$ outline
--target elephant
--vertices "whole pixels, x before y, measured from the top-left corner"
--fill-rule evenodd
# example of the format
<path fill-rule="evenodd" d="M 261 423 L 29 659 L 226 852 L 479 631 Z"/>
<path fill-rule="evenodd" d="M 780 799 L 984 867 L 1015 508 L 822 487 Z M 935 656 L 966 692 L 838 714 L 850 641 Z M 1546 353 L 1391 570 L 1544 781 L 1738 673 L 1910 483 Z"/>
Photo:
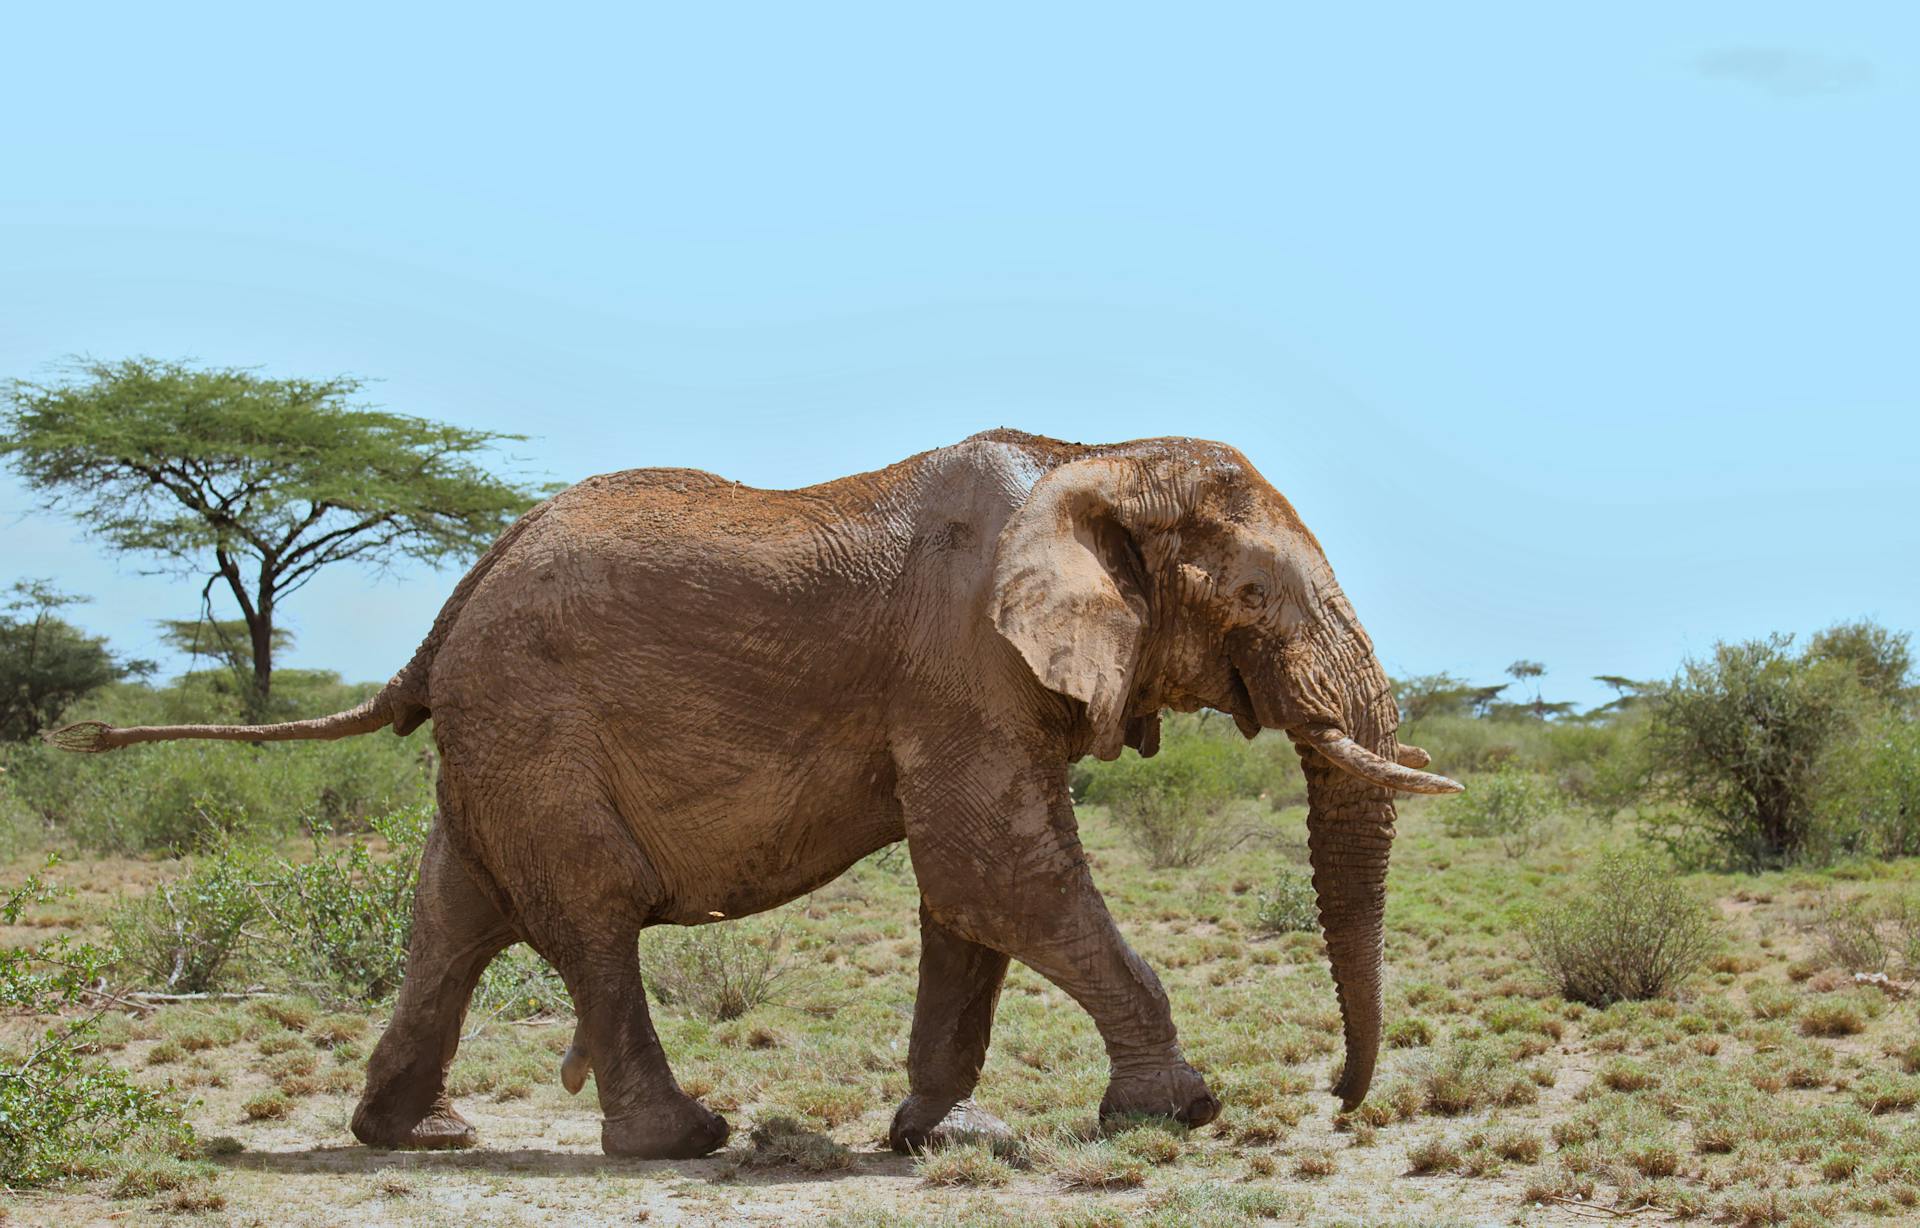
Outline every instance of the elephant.
<path fill-rule="evenodd" d="M 430 716 L 441 757 L 437 811 L 420 867 L 405 978 L 350 1126 L 359 1141 L 380 1148 L 471 1146 L 476 1132 L 450 1102 L 445 1083 L 471 994 L 492 957 L 523 940 L 558 970 L 575 1004 L 579 1029 L 561 1074 L 570 1089 L 595 1073 L 607 1154 L 689 1159 L 722 1146 L 729 1125 L 678 1086 L 651 1023 L 636 947 L 645 926 L 707 924 L 769 910 L 822 886 L 870 854 L 904 839 L 921 896 L 918 986 L 907 1057 L 909 1093 L 892 1118 L 889 1141 L 903 1152 L 994 1121 L 973 1103 L 1004 974 L 1016 958 L 1060 988 L 1093 1018 L 1111 1063 L 1100 1118 L 1147 1114 L 1202 1126 L 1220 1104 L 1183 1053 L 1161 981 L 1124 940 L 1089 872 L 1067 782 L 1072 760 L 1156 749 L 1161 711 L 1219 710 L 1247 737 L 1277 729 L 1295 744 L 1306 780 L 1311 873 L 1344 1028 L 1345 1061 L 1332 1092 L 1349 1111 L 1367 1094 L 1382 1036 L 1383 898 L 1399 793 L 1459 792 L 1416 748 L 1399 744 L 1392 688 L 1319 543 L 1287 500 L 1232 446 L 1183 437 L 1086 446 L 999 428 L 871 472 L 796 490 L 759 490 L 695 469 L 637 469 L 588 478 L 526 512 L 461 579 L 410 663 L 361 706 L 332 716 L 263 726 L 67 727 L 55 744 L 91 751 L 178 737 L 268 742 L 414 730 Z"/>

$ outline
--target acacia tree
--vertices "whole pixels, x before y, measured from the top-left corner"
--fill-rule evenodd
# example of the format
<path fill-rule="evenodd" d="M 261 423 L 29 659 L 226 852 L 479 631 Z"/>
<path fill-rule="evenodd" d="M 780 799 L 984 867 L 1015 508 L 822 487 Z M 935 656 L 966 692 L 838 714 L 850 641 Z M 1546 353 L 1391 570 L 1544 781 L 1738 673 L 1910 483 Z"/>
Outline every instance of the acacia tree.
<path fill-rule="evenodd" d="M 245 622 L 252 669 L 249 720 L 265 719 L 271 695 L 275 622 L 283 602 L 327 566 L 351 561 L 382 567 L 405 557 L 435 564 L 475 556 L 536 499 L 535 491 L 489 473 L 475 457 L 515 436 L 465 429 L 356 404 L 358 378 L 272 379 L 241 368 L 205 368 L 141 357 L 114 362 L 79 361 L 58 384 L 11 381 L 1 413 L 0 450 L 27 484 L 115 550 L 159 556 L 163 571 L 207 577 L 201 600 L 223 584 Z"/>

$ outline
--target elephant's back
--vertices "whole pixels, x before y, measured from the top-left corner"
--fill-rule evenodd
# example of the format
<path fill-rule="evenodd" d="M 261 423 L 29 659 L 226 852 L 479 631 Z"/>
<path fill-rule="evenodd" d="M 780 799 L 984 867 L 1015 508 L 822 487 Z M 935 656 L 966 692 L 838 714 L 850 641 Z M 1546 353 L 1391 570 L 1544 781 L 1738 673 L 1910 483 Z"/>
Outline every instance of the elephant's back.
<path fill-rule="evenodd" d="M 479 579 L 435 657 L 431 682 L 436 721 L 459 720 L 459 710 L 495 706 L 506 697 L 573 689 L 600 698 L 623 695 L 616 708 L 645 708 L 660 694 L 721 685 L 744 695 L 779 678 L 788 686 L 853 651 L 870 656 L 898 551 L 884 523 L 877 528 L 829 486 L 802 491 L 760 491 L 696 469 L 636 469 L 587 479 L 554 497 Z"/>

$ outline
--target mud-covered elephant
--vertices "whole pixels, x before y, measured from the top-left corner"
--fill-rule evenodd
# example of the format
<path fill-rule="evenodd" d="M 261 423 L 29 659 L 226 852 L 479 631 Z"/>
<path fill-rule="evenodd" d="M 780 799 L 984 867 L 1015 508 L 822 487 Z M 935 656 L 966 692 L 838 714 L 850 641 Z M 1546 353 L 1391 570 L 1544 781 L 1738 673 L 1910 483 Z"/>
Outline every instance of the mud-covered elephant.
<path fill-rule="evenodd" d="M 920 888 L 922 949 L 909 1055 L 910 1093 L 892 1121 L 895 1147 L 922 1146 L 950 1114 L 968 1114 L 1010 957 L 1053 981 L 1093 1017 L 1112 1063 L 1102 1115 L 1150 1114 L 1201 1125 L 1219 1105 L 1182 1053 L 1161 982 L 1123 940 L 1087 868 L 1066 781 L 1071 759 L 1154 749 L 1160 710 L 1219 709 L 1247 736 L 1278 729 L 1297 745 L 1307 782 L 1312 873 L 1345 1027 L 1346 1061 L 1335 1093 L 1351 1108 L 1369 1089 L 1381 1032 L 1382 915 L 1396 792 L 1454 792 L 1454 782 L 1419 771 L 1427 756 L 1398 742 L 1390 686 L 1316 539 L 1284 498 L 1234 448 L 1184 437 L 1085 447 L 1000 429 L 867 473 L 800 490 L 763 491 L 690 469 L 643 469 L 590 478 L 528 512 L 463 577 L 411 662 L 365 705 L 333 716 L 273 726 L 69 727 L 55 741 L 85 751 L 184 736 L 259 741 L 412 731 L 430 716 L 442 756 L 438 816 L 421 867 L 405 981 L 351 1125 L 359 1140 L 385 1148 L 467 1145 L 474 1137 L 444 1088 L 470 995 L 489 960 L 525 940 L 563 975 L 580 1019 L 566 1081 L 595 1072 L 609 1154 L 689 1158 L 720 1146 L 728 1125 L 677 1086 L 650 1020 L 635 943 L 644 926 L 706 924 L 768 910 L 823 885 L 872 852 L 905 838 Z"/>

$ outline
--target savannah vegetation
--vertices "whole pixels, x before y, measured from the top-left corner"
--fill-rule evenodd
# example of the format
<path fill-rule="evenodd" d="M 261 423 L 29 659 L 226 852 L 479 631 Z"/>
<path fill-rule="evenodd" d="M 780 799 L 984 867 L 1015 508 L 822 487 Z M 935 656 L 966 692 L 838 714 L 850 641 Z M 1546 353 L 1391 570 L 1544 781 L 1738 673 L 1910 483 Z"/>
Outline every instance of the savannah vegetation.
<path fill-rule="evenodd" d="M 14 387 L 10 460 L 115 550 L 155 551 L 110 489 L 174 527 L 164 559 L 254 604 L 234 623 L 186 608 L 163 630 L 194 664 L 169 680 L 86 632 L 76 600 L 23 577 L 0 623 L 0 1183 L 20 1221 L 77 1223 L 165 1213 L 257 1224 L 468 1220 L 478 1204 L 502 1222 L 731 1223 L 746 1215 L 872 1225 L 1568 1222 L 1614 1213 L 1735 1224 L 1900 1223 L 1920 1213 L 1920 1037 L 1909 992 L 1920 972 L 1920 738 L 1908 636 L 1866 621 L 1717 647 L 1661 681 L 1603 678 L 1617 698 L 1590 712 L 1547 698 L 1548 667 L 1522 658 L 1499 683 L 1432 675 L 1397 680 L 1405 737 L 1470 786 L 1460 798 L 1404 800 L 1389 893 L 1387 1050 L 1370 1099 L 1343 1117 L 1327 1096 L 1341 1028 L 1315 917 L 1294 748 L 1272 732 L 1248 743 L 1217 715 L 1168 716 L 1159 755 L 1071 769 L 1089 860 L 1125 931 L 1167 983 L 1186 1050 L 1226 1104 L 1220 1120 L 1196 1132 L 1147 1122 L 1103 1132 L 1093 1120 L 1107 1065 L 1089 1020 L 1046 981 L 1017 966 L 1006 984 L 980 1099 L 1016 1136 L 903 1159 L 884 1150 L 887 1119 L 902 1096 L 918 947 L 913 872 L 897 846 L 772 915 L 641 938 L 656 1021 L 684 1085 L 735 1121 L 730 1147 L 708 1160 L 653 1165 L 603 1158 L 592 1097 L 567 1098 L 556 1070 L 573 1032 L 569 1000 L 550 968 L 522 946 L 496 960 L 471 1010 L 450 1087 L 483 1136 L 476 1152 L 403 1155 L 350 1146 L 345 1124 L 404 965 L 413 872 L 431 816 L 434 757 L 429 735 L 273 746 L 182 742 L 102 756 L 56 755 L 36 735 L 79 716 L 125 724 L 259 720 L 349 707 L 374 687 L 285 664 L 298 645 L 272 611 L 319 560 L 468 556 L 532 494 L 476 467 L 486 438 L 348 405 L 353 385 L 288 383 L 146 362 L 88 368 L 63 388 Z M 310 457 L 336 447 L 401 456 L 356 490 L 335 489 Z M 123 458 L 178 466 L 243 513 L 211 518 Z M 265 555 L 287 536 L 316 546 L 264 581 Z"/>

